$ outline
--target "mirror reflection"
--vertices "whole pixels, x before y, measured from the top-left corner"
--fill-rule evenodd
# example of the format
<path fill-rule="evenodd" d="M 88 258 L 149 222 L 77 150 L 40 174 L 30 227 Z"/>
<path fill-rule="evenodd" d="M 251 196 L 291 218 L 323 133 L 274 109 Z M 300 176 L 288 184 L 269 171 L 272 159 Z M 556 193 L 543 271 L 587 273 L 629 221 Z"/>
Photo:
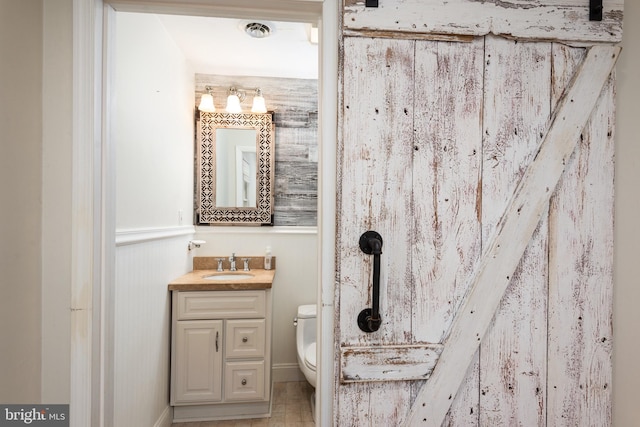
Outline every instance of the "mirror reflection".
<path fill-rule="evenodd" d="M 257 133 L 255 129 L 243 129 L 221 128 L 216 130 L 215 138 L 216 172 L 216 207 L 256 207 L 257 175 L 257 157 L 256 153 L 257 139 Z"/>

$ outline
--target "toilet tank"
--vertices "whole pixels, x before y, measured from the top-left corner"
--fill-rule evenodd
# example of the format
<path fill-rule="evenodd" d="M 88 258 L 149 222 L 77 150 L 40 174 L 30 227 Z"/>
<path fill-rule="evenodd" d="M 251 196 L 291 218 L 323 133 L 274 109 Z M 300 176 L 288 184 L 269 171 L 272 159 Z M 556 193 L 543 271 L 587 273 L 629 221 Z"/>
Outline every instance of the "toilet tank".
<path fill-rule="evenodd" d="M 317 305 L 315 304 L 310 304 L 306 305 L 299 305 L 297 315 L 298 319 L 305 318 L 315 318 L 317 314 Z"/>
<path fill-rule="evenodd" d="M 316 317 L 317 309 L 315 304 L 310 304 L 308 305 L 302 305 L 298 307 L 297 318 L 297 325 L 296 336 L 298 345 L 306 346 L 308 344 L 316 341 Z"/>

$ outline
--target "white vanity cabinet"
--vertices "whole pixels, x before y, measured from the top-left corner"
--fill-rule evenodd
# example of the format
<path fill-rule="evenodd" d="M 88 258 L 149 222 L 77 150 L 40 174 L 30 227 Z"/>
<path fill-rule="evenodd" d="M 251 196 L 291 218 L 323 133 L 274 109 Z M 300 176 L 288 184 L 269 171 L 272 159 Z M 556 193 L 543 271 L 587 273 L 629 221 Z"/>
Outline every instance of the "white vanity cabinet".
<path fill-rule="evenodd" d="M 268 416 L 270 411 L 271 367 L 271 294 L 270 289 L 256 290 L 234 290 L 172 291 L 171 404 L 174 408 L 174 422 Z"/>

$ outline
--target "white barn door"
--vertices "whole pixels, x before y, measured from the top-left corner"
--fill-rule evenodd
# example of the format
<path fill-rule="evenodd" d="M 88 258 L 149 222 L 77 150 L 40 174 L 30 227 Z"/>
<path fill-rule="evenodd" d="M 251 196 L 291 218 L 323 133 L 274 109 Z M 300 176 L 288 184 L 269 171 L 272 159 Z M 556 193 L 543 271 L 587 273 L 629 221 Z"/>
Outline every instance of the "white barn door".
<path fill-rule="evenodd" d="M 336 369 L 335 426 L 441 425 L 472 426 L 611 425 L 611 348 L 614 85 L 609 73 L 616 59 L 602 57 L 618 50 L 605 48 L 595 60 L 586 48 L 571 48 L 551 42 L 520 42 L 492 36 L 476 37 L 465 43 L 373 37 L 344 37 L 339 164 L 339 198 L 336 307 Z M 531 233 L 503 232 L 507 213 L 522 180 L 531 182 L 532 192 L 552 173 L 539 146 L 543 142 L 556 151 L 558 135 L 574 135 L 565 147 L 571 155 L 555 160 L 564 171 L 559 183 L 543 187 L 540 214 L 527 222 Z M 360 311 L 372 305 L 373 256 L 360 250 L 359 238 L 370 229 L 382 236 L 380 263 L 380 328 L 374 332 L 363 332 L 356 322 Z M 597 89 L 577 89 L 574 98 L 558 103 L 575 74 L 593 82 Z M 557 111 L 573 113 L 581 127 L 564 126 Z M 486 276 L 505 267 L 508 277 L 493 284 Z M 501 244 L 522 246 L 523 255 L 500 248 Z M 531 163 L 541 178 L 523 179 Z M 526 216 L 533 197 L 521 195 Z M 520 206 L 512 207 L 512 217 L 521 216 Z M 476 321 L 471 313 L 480 313 L 487 321 Z M 491 262 L 493 255 L 506 262 Z"/>

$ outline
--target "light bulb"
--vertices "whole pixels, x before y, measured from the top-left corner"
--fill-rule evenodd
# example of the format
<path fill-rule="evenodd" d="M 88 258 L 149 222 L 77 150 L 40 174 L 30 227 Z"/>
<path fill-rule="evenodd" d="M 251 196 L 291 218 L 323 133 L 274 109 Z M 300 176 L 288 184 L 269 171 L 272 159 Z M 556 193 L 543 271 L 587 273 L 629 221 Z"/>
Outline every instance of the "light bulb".
<path fill-rule="evenodd" d="M 267 110 L 264 97 L 257 95 L 253 98 L 253 103 L 251 111 L 254 113 L 265 113 L 268 111 Z"/>
<path fill-rule="evenodd" d="M 213 99 L 211 94 L 203 94 L 201 98 L 201 101 L 198 108 L 200 111 L 207 112 L 215 112 L 215 107 L 213 103 Z"/>
<path fill-rule="evenodd" d="M 226 111 L 230 113 L 241 113 L 241 108 L 240 101 L 238 96 L 234 94 L 228 96 L 227 101 L 226 107 Z"/>

